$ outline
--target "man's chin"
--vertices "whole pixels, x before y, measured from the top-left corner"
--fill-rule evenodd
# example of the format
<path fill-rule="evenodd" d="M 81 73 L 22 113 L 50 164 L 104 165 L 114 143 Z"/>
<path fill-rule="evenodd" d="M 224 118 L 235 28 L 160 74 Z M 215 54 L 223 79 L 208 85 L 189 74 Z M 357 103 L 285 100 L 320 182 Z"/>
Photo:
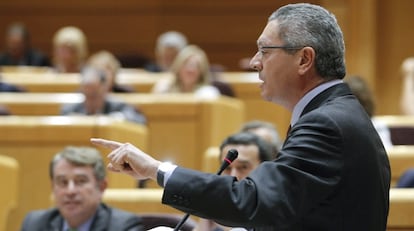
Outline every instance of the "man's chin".
<path fill-rule="evenodd" d="M 66 214 L 71 215 L 77 213 L 78 210 L 80 210 L 80 205 L 78 204 L 66 204 L 60 208 L 60 210 L 62 214 Z"/>
<path fill-rule="evenodd" d="M 261 96 L 263 100 L 270 102 L 271 102 L 271 97 L 270 97 L 266 94 L 263 92 L 261 92 Z"/>

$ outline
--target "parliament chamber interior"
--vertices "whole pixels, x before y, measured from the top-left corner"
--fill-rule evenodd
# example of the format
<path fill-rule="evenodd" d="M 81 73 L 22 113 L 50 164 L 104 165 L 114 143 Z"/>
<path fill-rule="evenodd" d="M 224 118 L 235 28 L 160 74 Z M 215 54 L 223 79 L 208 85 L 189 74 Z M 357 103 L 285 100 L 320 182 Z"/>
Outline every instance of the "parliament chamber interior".
<path fill-rule="evenodd" d="M 283 141 L 289 126 L 291 113 L 284 108 L 262 99 L 258 74 L 241 63 L 256 54 L 257 48 L 256 41 L 261 32 L 269 14 L 279 7 L 292 1 L 206 1 L 202 2 L 185 0 L 173 1 L 160 0 L 150 1 L 139 0 L 86 2 L 81 0 L 56 2 L 51 0 L 35 1 L 22 0 L 0 2 L 0 29 L 5 34 L 9 25 L 15 22 L 24 23 L 30 32 L 30 46 L 41 51 L 54 63 L 53 36 L 58 29 L 67 26 L 74 26 L 82 29 L 87 39 L 87 56 L 103 50 L 110 51 L 121 62 L 115 83 L 132 89 L 130 93 L 110 92 L 109 96 L 131 105 L 147 118 L 146 124 L 140 124 L 104 115 L 61 115 L 62 105 L 81 103 L 85 98 L 79 90 L 82 82 L 81 72 L 63 73 L 55 72 L 51 66 L 0 65 L 0 82 L 17 86 L 24 90 L 17 92 L 0 92 L 0 105 L 8 111 L 0 117 L 0 176 L 3 186 L 0 192 L 0 231 L 18 231 L 24 218 L 28 211 L 52 207 L 54 203 L 48 174 L 49 162 L 56 153 L 67 145 L 92 146 L 89 138 L 96 137 L 131 143 L 162 161 L 169 161 L 184 167 L 214 173 L 218 167 L 217 148 L 225 137 L 238 131 L 244 122 L 255 120 L 267 121 L 277 128 Z M 359 1 L 355 0 L 316 0 L 307 2 L 322 5 L 335 14 L 344 34 L 346 49 L 347 76 L 356 75 L 362 76 L 374 93 L 376 108 L 374 118 L 387 125 L 391 132 L 392 147 L 387 148 L 392 173 L 390 196 L 390 207 L 387 230 L 414 230 L 414 189 L 395 187 L 400 176 L 407 170 L 414 167 L 414 116 L 403 113 L 400 107 L 403 82 L 400 67 L 406 57 L 414 56 L 414 31 L 412 27 L 414 2 L 409 0 L 390 1 L 384 0 Z M 179 31 L 186 35 L 189 44 L 195 44 L 203 49 L 207 55 L 215 79 L 233 90 L 234 96 L 203 97 L 190 93 L 154 94 L 153 89 L 159 80 L 173 78 L 170 72 L 154 72 L 146 69 L 146 65 L 156 60 L 156 37 L 168 30 Z M 154 182 L 147 182 L 145 187 L 139 187 L 137 181 L 126 175 L 108 172 L 108 186 L 102 200 L 109 205 L 138 214 L 185 214 L 161 203 L 162 189 Z M 107 149 L 98 148 L 103 155 L 108 153 Z M 1 43 L 0 54 L 6 45 Z"/>

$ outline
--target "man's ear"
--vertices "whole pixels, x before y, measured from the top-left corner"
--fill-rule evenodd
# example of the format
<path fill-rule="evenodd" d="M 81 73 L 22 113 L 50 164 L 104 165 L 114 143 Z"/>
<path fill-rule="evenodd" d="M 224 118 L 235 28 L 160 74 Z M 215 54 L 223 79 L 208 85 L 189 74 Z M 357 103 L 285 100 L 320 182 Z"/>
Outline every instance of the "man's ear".
<path fill-rule="evenodd" d="M 310 70 L 313 66 L 315 61 L 315 57 L 316 55 L 315 50 L 311 47 L 305 47 L 300 51 L 301 53 L 301 57 L 299 68 L 299 74 L 303 75 Z"/>

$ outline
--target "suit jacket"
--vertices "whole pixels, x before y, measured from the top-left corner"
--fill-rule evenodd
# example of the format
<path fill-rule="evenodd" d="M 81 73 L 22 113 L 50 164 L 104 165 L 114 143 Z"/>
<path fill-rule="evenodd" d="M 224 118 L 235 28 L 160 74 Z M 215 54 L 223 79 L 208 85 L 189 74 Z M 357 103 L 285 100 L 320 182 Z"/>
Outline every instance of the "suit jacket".
<path fill-rule="evenodd" d="M 90 229 L 92 231 L 142 231 L 144 230 L 142 222 L 140 217 L 134 214 L 130 213 L 120 210 L 108 207 L 102 203 L 99 207 L 93 222 Z M 21 231 L 62 231 L 64 220 L 59 211 L 55 208 L 51 209 L 34 211 L 29 213 L 25 218 L 22 226 Z"/>
<path fill-rule="evenodd" d="M 16 85 L 3 82 L 0 82 L 0 92 L 24 92 L 25 90 L 25 89 L 21 87 Z"/>
<path fill-rule="evenodd" d="M 240 181 L 230 176 L 219 176 L 202 173 L 179 167 L 173 173 L 166 184 L 162 201 L 180 210 L 213 220 L 225 225 L 267 230 L 290 231 L 302 230 L 329 231 L 348 230 L 375 231 L 386 230 L 389 203 L 390 169 L 388 157 L 380 139 L 368 116 L 347 85 L 342 83 L 328 88 L 311 100 L 304 110 L 297 123 L 292 126 L 276 160 L 263 163 L 251 173 L 249 177 Z"/>
<path fill-rule="evenodd" d="M 37 66 L 50 66 L 50 62 L 47 56 L 42 53 L 38 51 L 33 49 L 28 49 L 25 53 L 21 60 L 13 60 L 13 59 L 8 53 L 4 53 L 0 54 L 0 65 L 16 65 Z"/>
<path fill-rule="evenodd" d="M 401 176 L 398 181 L 396 187 L 399 188 L 410 188 L 414 187 L 414 168 L 409 168 L 411 169 L 406 170 Z"/>
<path fill-rule="evenodd" d="M 118 113 L 124 117 L 127 120 L 138 123 L 143 124 L 147 123 L 146 122 L 146 118 L 142 113 L 132 106 L 121 102 L 109 99 L 107 100 L 106 100 L 102 114 L 108 115 L 112 115 L 116 116 Z M 67 115 L 76 113 L 79 114 L 87 114 L 85 108 L 83 101 L 82 103 L 72 104 L 67 104 L 62 106 L 61 113 L 63 115 Z"/>

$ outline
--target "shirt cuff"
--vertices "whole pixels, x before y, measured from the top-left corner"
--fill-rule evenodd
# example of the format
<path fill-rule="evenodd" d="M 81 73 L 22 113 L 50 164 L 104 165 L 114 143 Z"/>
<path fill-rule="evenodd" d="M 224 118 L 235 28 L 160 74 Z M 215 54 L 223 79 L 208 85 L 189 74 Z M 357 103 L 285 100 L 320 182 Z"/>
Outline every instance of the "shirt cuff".
<path fill-rule="evenodd" d="M 160 164 L 157 171 L 157 182 L 161 187 L 165 187 L 165 186 L 167 183 L 174 170 L 176 169 L 177 165 L 172 164 L 169 162 L 164 162 Z"/>

